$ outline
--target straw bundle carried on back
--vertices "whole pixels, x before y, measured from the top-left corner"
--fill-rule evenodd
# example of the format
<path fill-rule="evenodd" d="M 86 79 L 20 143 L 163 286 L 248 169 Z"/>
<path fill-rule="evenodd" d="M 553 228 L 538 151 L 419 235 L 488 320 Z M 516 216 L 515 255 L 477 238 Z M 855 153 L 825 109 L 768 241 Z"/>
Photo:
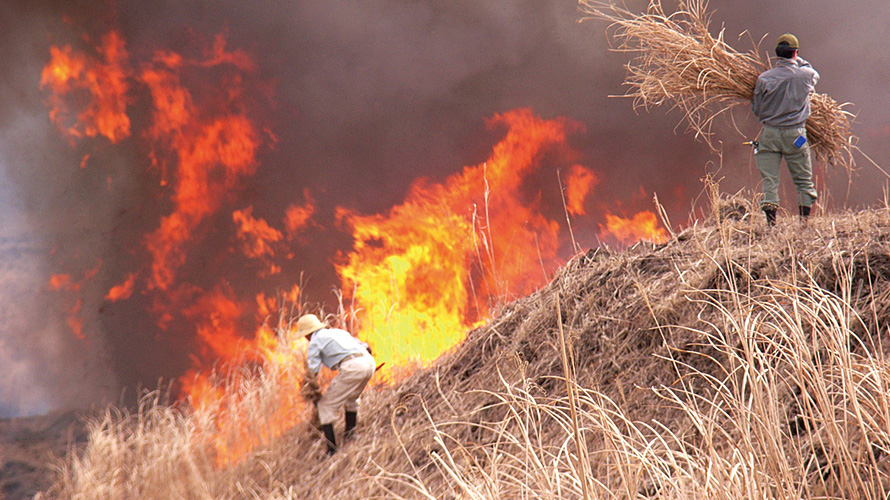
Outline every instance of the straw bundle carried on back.
<path fill-rule="evenodd" d="M 615 50 L 640 53 L 626 66 L 628 74 L 625 83 L 631 87 L 626 94 L 634 98 L 636 106 L 648 107 L 654 105 L 668 104 L 683 111 L 691 129 L 713 147 L 711 140 L 713 119 L 738 105 L 751 101 L 758 75 L 769 68 L 768 60 L 753 42 L 750 52 L 738 52 L 724 42 L 722 29 L 715 37 L 709 31 L 710 15 L 707 10 L 707 0 L 681 0 L 675 13 L 666 14 L 659 0 L 651 0 L 646 13 L 636 14 L 606 1 L 581 0 L 582 8 L 590 17 L 611 21 L 613 30 L 612 37 L 616 43 Z M 823 94 L 812 94 L 811 99 L 811 115 L 806 124 L 808 138 L 816 158 L 849 169 L 853 167 L 852 151 L 854 138 L 850 131 L 851 114 L 833 99 Z"/>

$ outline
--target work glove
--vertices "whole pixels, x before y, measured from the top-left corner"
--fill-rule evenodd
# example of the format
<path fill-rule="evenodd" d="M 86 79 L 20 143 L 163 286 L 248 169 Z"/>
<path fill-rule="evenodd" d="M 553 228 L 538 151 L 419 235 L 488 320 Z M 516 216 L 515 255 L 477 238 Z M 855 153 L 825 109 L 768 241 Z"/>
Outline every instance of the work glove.
<path fill-rule="evenodd" d="M 313 402 L 310 407 L 310 412 L 308 416 L 307 421 L 310 427 L 314 428 L 320 432 L 322 427 L 320 420 L 317 406 L 317 402 Z"/>
<path fill-rule="evenodd" d="M 307 376 L 301 385 L 300 392 L 301 397 L 306 401 L 312 403 L 317 402 L 322 396 L 321 390 L 317 380 L 314 376 Z"/>

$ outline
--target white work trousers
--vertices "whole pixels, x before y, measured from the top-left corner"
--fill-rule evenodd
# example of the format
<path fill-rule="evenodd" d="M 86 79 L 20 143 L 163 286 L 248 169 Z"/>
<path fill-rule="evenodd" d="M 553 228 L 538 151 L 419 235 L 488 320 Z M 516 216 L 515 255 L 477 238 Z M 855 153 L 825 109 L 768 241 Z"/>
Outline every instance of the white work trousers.
<path fill-rule="evenodd" d="M 375 360 L 368 354 L 343 361 L 338 368 L 338 373 L 331 382 L 329 388 L 318 402 L 317 406 L 319 418 L 322 425 L 334 423 L 338 416 L 339 410 L 343 407 L 348 411 L 357 412 L 360 396 L 375 371 Z"/>

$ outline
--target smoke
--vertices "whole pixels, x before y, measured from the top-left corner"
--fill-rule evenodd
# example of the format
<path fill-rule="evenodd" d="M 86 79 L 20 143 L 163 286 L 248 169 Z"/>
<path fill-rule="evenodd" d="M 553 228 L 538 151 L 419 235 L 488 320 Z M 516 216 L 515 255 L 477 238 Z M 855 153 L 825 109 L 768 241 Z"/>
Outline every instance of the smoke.
<path fill-rule="evenodd" d="M 197 358 L 206 363 L 214 357 L 194 329 L 196 296 L 207 292 L 249 310 L 255 293 L 287 290 L 304 275 L 304 299 L 327 303 L 338 281 L 330 262 L 353 244 L 336 220 L 335 207 L 378 214 L 401 202 L 414 179 L 438 180 L 486 159 L 500 132 L 486 128 L 485 119 L 510 109 L 529 108 L 542 117 L 565 116 L 585 128 L 570 138 L 583 164 L 599 172 L 594 205 L 616 211 L 647 208 L 655 191 L 675 222 L 685 220 L 706 172 L 723 179 L 723 190 L 756 189 L 757 174 L 743 136 L 727 125 L 722 159 L 684 133 L 679 114 L 658 110 L 634 113 L 631 101 L 606 97 L 622 93 L 624 54 L 609 52 L 604 24 L 579 21 L 577 5 L 573 0 L 413 1 L 406 0 L 259 2 L 70 2 L 17 0 L 0 6 L 3 79 L 0 83 L 0 256 L 0 361 L 7 376 L 0 384 L 0 414 L 22 414 L 116 398 L 121 390 L 181 376 Z M 174 273 L 182 285 L 166 293 L 149 289 L 147 239 L 174 210 L 174 182 L 164 185 L 162 170 L 152 162 L 153 142 L 145 137 L 154 117 L 150 92 L 138 72 L 157 67 L 157 51 L 176 52 L 193 61 L 201 60 L 217 35 L 224 36 L 227 50 L 247 53 L 257 66 L 237 77 L 245 79 L 244 115 L 253 118 L 259 143 L 254 173 L 241 176 L 207 214 L 195 218 L 193 235 L 171 254 L 183 260 Z M 882 164 L 887 163 L 887 52 L 889 4 L 879 0 L 842 4 L 825 0 L 786 3 L 711 1 L 716 20 L 724 20 L 729 44 L 745 29 L 768 48 L 775 36 L 789 30 L 802 39 L 802 54 L 823 74 L 818 90 L 857 105 L 860 146 Z M 91 50 L 112 27 L 122 35 L 130 58 L 132 136 L 116 144 L 101 137 L 69 139 L 51 122 L 40 74 L 50 59 L 50 47 L 70 44 L 74 50 Z M 286 208 L 312 203 L 315 209 L 307 227 L 285 241 L 292 258 L 280 261 L 281 273 L 268 273 L 264 264 L 239 258 L 233 211 L 251 209 L 251 215 L 283 231 Z M 830 188 L 827 207 L 870 205 L 879 199 L 883 178 L 865 166 L 848 191 L 846 177 L 831 171 L 819 181 Z M 181 78 L 185 87 L 204 77 L 232 83 L 224 69 L 196 66 Z M 105 295 L 132 275 L 136 286 L 128 299 L 112 303 Z M 246 313 L 230 318 L 233 328 L 249 334 L 261 319 Z M 573 228 L 582 245 L 597 245 L 598 225 Z M 742 107 L 736 119 L 744 134 L 756 134 L 757 126 Z M 545 189 L 556 190 L 556 172 L 544 172 L 540 180 Z M 162 307 L 194 311 L 165 320 L 158 311 Z M 72 333 L 72 317 L 83 322 L 83 341 Z M 641 11 L 647 2 L 637 1 L 628 6 Z M 196 101 L 207 94 L 193 91 Z"/>
<path fill-rule="evenodd" d="M 0 141 L 0 362 L 4 375 L 0 388 L 0 417 L 39 413 L 58 407 L 82 406 L 87 402 L 113 397 L 116 389 L 115 377 L 104 361 L 104 344 L 98 337 L 87 344 L 72 335 L 66 321 L 69 309 L 75 307 L 79 299 L 69 292 L 53 293 L 47 287 L 54 255 L 69 261 L 76 260 L 78 254 L 91 253 L 105 243 L 101 235 L 93 235 L 86 231 L 91 215 L 80 211 L 77 196 L 66 192 L 66 180 L 70 177 L 67 169 L 59 168 L 56 176 L 42 177 L 47 171 L 25 174 L 21 169 L 42 161 L 52 164 L 52 146 L 40 151 L 23 147 L 42 134 L 41 126 L 45 119 L 18 112 L 11 121 L 4 116 Z M 36 181 L 32 192 L 22 191 L 15 182 L 29 174 Z M 82 290 L 84 300 L 94 299 L 88 286 Z M 57 137 L 44 137 L 48 142 L 57 142 Z"/>

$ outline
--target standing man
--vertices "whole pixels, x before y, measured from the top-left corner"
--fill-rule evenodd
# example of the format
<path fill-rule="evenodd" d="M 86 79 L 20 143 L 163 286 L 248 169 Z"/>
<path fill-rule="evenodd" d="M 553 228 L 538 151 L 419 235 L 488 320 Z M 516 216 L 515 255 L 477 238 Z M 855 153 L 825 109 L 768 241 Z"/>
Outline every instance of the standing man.
<path fill-rule="evenodd" d="M 309 341 L 307 352 L 308 376 L 317 376 L 322 364 L 339 372 L 329 385 L 328 389 L 317 403 L 318 415 L 328 446 L 328 454 L 331 455 L 337 451 L 334 424 L 340 409 L 345 407 L 345 439 L 350 436 L 357 423 L 357 413 L 359 397 L 375 371 L 375 362 L 365 344 L 359 341 L 348 332 L 342 329 L 330 328 L 313 314 L 308 314 L 300 317 L 297 322 L 298 336 L 306 336 Z"/>
<path fill-rule="evenodd" d="M 752 101 L 752 112 L 764 124 L 755 153 L 755 160 L 762 177 L 763 199 L 761 205 L 770 226 L 774 225 L 779 204 L 780 161 L 784 157 L 798 194 L 799 215 L 804 219 L 809 216 L 811 209 L 818 196 L 814 186 L 810 150 L 807 141 L 805 123 L 810 114 L 810 97 L 819 78 L 818 72 L 806 61 L 798 56 L 799 42 L 793 34 L 784 34 L 778 38 L 775 51 L 778 59 L 775 67 L 761 74 L 757 80 Z"/>

